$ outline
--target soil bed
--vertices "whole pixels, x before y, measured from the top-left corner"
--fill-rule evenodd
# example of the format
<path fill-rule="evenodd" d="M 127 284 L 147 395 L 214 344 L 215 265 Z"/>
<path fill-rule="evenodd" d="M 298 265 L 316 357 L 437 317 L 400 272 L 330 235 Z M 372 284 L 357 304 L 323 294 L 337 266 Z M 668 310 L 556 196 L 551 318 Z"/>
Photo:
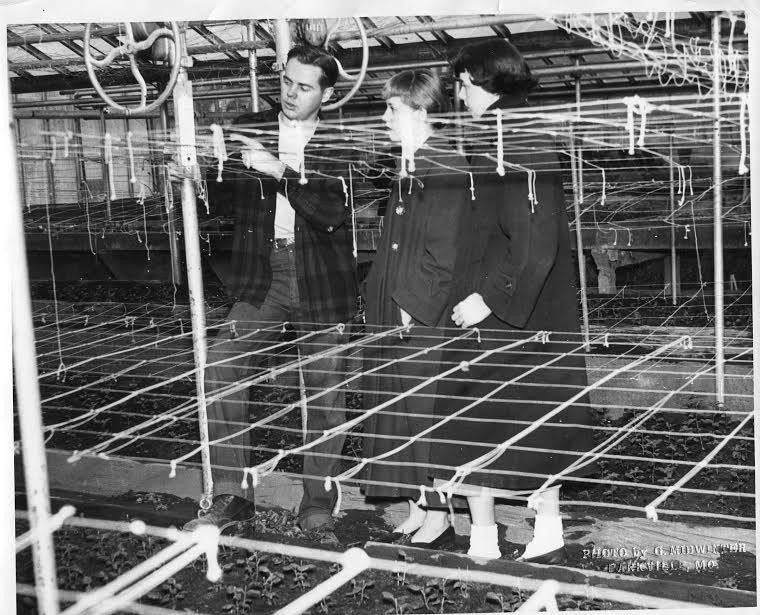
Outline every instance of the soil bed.
<path fill-rule="evenodd" d="M 177 574 L 144 597 L 140 602 L 179 610 L 187 608 L 206 613 L 263 614 L 275 611 L 336 572 L 337 565 L 222 547 L 219 559 L 225 575 L 220 583 L 212 583 L 205 579 L 205 562 L 201 560 Z M 361 611 L 369 615 L 400 613 L 513 612 L 530 594 L 498 586 L 421 578 L 368 570 L 333 594 L 328 600 L 313 607 L 309 612 L 348 615 Z M 162 539 L 67 526 L 56 533 L 56 555 L 60 587 L 77 591 L 87 591 L 108 582 L 169 544 Z M 102 502 L 77 502 L 78 511 L 90 517 L 128 519 L 123 511 L 140 509 L 140 518 L 155 522 L 163 515 L 165 521 L 176 521 L 184 511 L 194 508 L 194 502 L 173 497 L 134 493 L 117 498 L 106 508 Z M 294 514 L 280 509 L 260 510 L 252 522 L 240 523 L 236 529 L 238 535 L 278 543 L 325 549 L 296 528 Z M 351 511 L 340 521 L 338 534 L 344 544 L 338 550 L 363 544 L 384 534 L 389 529 L 375 511 Z M 629 605 L 558 595 L 560 610 L 605 610 L 634 608 Z M 34 583 L 30 554 L 27 549 L 17 559 L 17 581 L 24 583 Z M 396 553 L 400 560 L 412 561 L 425 559 L 420 551 L 398 547 Z M 19 614 L 36 614 L 33 598 L 18 598 L 17 605 Z M 580 546 L 571 548 L 569 565 L 579 567 L 581 554 Z M 459 537 L 453 550 L 460 553 L 467 549 L 466 538 Z M 680 580 L 678 576 L 659 573 L 661 579 Z M 17 522 L 17 534 L 25 530 L 25 523 Z M 505 543 L 500 546 L 506 552 L 512 545 Z M 689 600 L 688 594 L 671 598 Z M 716 583 L 714 572 L 708 580 Z"/>

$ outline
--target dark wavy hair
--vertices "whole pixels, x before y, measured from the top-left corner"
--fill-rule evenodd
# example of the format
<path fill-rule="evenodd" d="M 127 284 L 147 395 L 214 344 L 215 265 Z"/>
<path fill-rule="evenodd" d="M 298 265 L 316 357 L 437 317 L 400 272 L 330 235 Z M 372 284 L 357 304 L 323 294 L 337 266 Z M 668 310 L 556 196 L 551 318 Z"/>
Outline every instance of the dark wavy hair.
<path fill-rule="evenodd" d="M 319 85 L 323 90 L 329 87 L 333 87 L 337 81 L 339 74 L 338 66 L 333 56 L 321 48 L 309 45 L 297 45 L 290 49 L 286 60 L 295 59 L 302 63 L 319 67 L 322 71 L 322 76 L 319 80 Z"/>
<path fill-rule="evenodd" d="M 523 97 L 539 83 L 531 74 L 530 68 L 525 59 L 515 47 L 505 39 L 495 38 L 484 41 L 465 45 L 452 62 L 453 77 L 457 77 L 462 73 L 467 72 L 473 84 L 481 87 L 488 92 L 499 95 L 516 94 Z"/>
<path fill-rule="evenodd" d="M 429 69 L 417 69 L 413 70 L 405 70 L 391 77 L 384 85 L 381 96 L 385 100 L 397 96 L 406 104 L 415 109 L 424 109 L 429 113 L 444 113 L 450 111 L 450 100 L 446 93 L 442 81 L 438 75 Z"/>

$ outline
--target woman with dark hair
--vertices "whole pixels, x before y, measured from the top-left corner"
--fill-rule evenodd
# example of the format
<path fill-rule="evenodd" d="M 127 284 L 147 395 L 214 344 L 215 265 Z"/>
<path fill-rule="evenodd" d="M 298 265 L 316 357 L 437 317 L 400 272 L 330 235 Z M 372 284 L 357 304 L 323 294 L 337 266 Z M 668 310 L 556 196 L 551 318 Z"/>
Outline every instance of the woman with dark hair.
<path fill-rule="evenodd" d="M 466 161 L 461 155 L 433 150 L 428 144 L 436 136 L 430 114 L 448 112 L 449 102 L 438 75 L 428 70 L 408 70 L 397 74 L 386 83 L 382 94 L 388 106 L 383 117 L 391 140 L 402 145 L 398 179 L 392 185 L 376 256 L 366 283 L 366 322 L 370 333 L 378 326 L 414 325 L 400 338 L 397 334 L 385 338 L 365 353 L 366 369 L 383 366 L 381 370 L 366 375 L 365 407 L 371 409 L 390 400 L 394 402 L 373 415 L 365 425 L 363 458 L 367 459 L 387 453 L 404 444 L 409 445 L 367 466 L 364 474 L 366 495 L 374 497 L 403 497 L 409 500 L 409 517 L 395 531 L 420 546 L 439 546 L 454 536 L 446 510 L 425 510 L 415 503 L 422 485 L 430 485 L 429 467 L 430 446 L 427 440 L 409 440 L 431 425 L 436 386 L 433 382 L 411 395 L 398 397 L 438 374 L 440 353 L 430 348 L 444 340 L 441 327 L 447 322 L 460 217 L 468 201 L 468 181 Z"/>
<path fill-rule="evenodd" d="M 530 332 L 551 330 L 550 341 L 525 343 L 494 354 L 439 383 L 436 416 L 450 419 L 432 433 L 432 473 L 438 487 L 454 477 L 454 470 L 468 464 L 529 427 L 535 430 L 519 438 L 491 463 L 468 473 L 452 493 L 467 496 L 472 522 L 469 554 L 485 558 L 500 557 L 493 498 L 530 494 L 529 503 L 536 511 L 534 534 L 521 559 L 549 563 L 560 561 L 565 553 L 559 509 L 559 486 L 547 480 L 578 459 L 579 454 L 592 449 L 591 414 L 586 402 L 579 400 L 545 422 L 541 418 L 587 386 L 584 356 L 566 353 L 579 346 L 579 322 L 562 178 L 553 142 L 537 132 L 524 137 L 504 154 L 504 175 L 496 173 L 493 155 L 499 150 L 494 142 L 480 141 L 470 159 L 476 198 L 460 232 L 448 324 L 463 328 L 478 326 L 481 340 L 459 342 L 443 357 L 443 369 L 528 337 Z M 526 104 L 527 92 L 536 85 L 526 61 L 506 39 L 496 39 L 465 46 L 453 63 L 453 75 L 461 81 L 460 96 L 475 119 Z M 533 191 L 524 168 L 536 173 Z M 509 118 L 503 120 L 504 134 L 509 134 Z M 494 395 L 495 387 L 510 383 Z"/>

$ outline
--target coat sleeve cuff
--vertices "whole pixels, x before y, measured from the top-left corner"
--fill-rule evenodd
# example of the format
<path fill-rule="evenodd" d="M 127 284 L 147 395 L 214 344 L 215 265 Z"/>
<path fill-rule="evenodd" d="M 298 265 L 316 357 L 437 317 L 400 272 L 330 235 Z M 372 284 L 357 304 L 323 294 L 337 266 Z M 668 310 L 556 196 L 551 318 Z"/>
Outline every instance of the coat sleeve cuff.
<path fill-rule="evenodd" d="M 439 321 L 445 308 L 445 302 L 435 301 L 431 301 L 430 298 L 421 296 L 405 290 L 397 290 L 392 294 L 392 298 L 399 307 L 409 314 L 416 320 L 426 326 L 435 327 Z"/>
<path fill-rule="evenodd" d="M 519 328 L 525 327 L 530 313 L 518 313 L 514 310 L 513 301 L 516 291 L 517 281 L 515 276 L 501 272 L 487 278 L 481 285 L 480 293 L 484 301 L 494 315 L 510 325 Z"/>

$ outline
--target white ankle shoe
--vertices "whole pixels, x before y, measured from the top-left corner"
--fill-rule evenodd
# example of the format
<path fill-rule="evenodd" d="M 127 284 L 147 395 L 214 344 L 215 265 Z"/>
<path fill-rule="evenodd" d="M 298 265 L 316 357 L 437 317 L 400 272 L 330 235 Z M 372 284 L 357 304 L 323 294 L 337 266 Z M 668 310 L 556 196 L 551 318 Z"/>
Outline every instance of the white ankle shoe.
<path fill-rule="evenodd" d="M 517 561 L 533 561 L 539 563 L 557 563 L 564 554 L 564 545 L 562 520 L 560 516 L 554 516 L 536 515 L 533 538 L 526 546 L 524 553 L 519 557 Z"/>
<path fill-rule="evenodd" d="M 473 557 L 483 559 L 496 559 L 501 557 L 501 553 L 498 546 L 498 529 L 496 524 L 488 526 L 481 526 L 471 525 L 470 546 L 467 555 Z"/>

